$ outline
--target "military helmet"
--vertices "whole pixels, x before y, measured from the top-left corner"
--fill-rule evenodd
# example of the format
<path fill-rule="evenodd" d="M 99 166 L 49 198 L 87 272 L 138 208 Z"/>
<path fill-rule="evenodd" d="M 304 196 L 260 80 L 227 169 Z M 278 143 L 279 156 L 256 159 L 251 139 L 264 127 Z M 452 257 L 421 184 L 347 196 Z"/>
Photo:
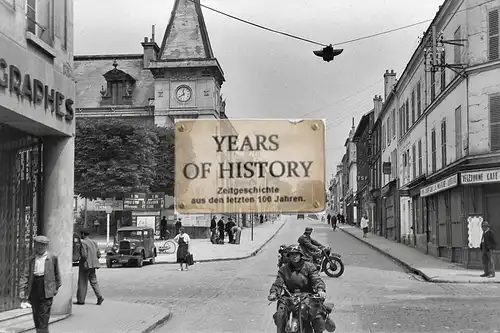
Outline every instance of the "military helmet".
<path fill-rule="evenodd" d="M 288 256 L 294 253 L 298 253 L 302 256 L 304 256 L 304 254 L 302 250 L 299 246 L 293 245 L 288 248 L 287 255 Z"/>

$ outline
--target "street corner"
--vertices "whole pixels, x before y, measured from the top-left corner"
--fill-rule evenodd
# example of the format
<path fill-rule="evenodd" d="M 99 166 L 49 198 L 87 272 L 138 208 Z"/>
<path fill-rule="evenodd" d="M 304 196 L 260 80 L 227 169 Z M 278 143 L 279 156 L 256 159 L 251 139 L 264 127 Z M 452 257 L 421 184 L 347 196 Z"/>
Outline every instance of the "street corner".
<path fill-rule="evenodd" d="M 170 309 L 162 307 L 146 304 L 139 304 L 105 300 L 102 305 L 98 306 L 92 303 L 88 303 L 84 305 L 74 305 L 72 309 L 72 314 L 66 319 L 54 323 L 49 326 L 52 333 L 64 333 L 69 332 L 78 333 L 91 332 L 95 333 L 120 332 L 134 332 L 149 333 L 168 322 L 172 315 Z"/>

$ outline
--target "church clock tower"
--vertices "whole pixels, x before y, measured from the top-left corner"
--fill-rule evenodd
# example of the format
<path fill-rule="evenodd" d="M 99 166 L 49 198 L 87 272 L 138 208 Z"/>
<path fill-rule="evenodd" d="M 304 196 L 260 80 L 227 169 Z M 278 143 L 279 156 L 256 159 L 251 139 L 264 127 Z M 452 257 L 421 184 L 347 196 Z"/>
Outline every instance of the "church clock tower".
<path fill-rule="evenodd" d="M 214 56 L 210 43 L 199 0 L 175 0 L 174 5 L 161 47 L 156 60 L 150 62 L 149 68 L 153 74 L 155 82 L 154 86 L 155 100 L 155 125 L 166 126 L 173 124 L 176 119 L 227 119 L 225 112 L 225 103 L 222 99 L 220 91 L 222 85 L 225 80 L 223 72 L 217 60 Z"/>

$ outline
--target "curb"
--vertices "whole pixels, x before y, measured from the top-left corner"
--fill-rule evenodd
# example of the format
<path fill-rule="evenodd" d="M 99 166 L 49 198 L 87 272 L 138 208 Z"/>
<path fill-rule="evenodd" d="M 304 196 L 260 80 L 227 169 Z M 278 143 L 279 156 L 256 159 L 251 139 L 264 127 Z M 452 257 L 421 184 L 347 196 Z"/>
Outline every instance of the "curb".
<path fill-rule="evenodd" d="M 386 256 L 397 262 L 411 273 L 421 276 L 426 282 L 433 282 L 435 283 L 437 281 L 434 281 L 420 270 L 416 269 L 410 265 L 389 253 L 358 237 L 351 233 L 347 231 L 342 228 L 338 228 L 341 230 L 346 234 L 356 239 L 369 246 L 369 247 Z M 452 281 L 448 282 L 449 283 Z"/>
<path fill-rule="evenodd" d="M 163 325 L 169 321 L 172 316 L 172 314 L 169 310 L 169 313 L 165 316 L 158 320 L 154 323 L 144 330 L 141 331 L 141 333 L 150 333 L 154 331 L 157 328 Z"/>
<path fill-rule="evenodd" d="M 441 279 L 437 279 L 430 277 L 424 273 L 420 270 L 415 268 L 407 263 L 389 253 L 358 237 L 342 228 L 340 228 L 343 232 L 356 239 L 367 245 L 371 248 L 388 257 L 398 263 L 410 272 L 410 273 L 415 274 L 423 278 L 425 282 L 434 283 L 459 284 L 500 284 L 500 281 L 496 281 L 486 280 L 484 282 L 470 281 L 466 282 L 445 280 Z"/>
<path fill-rule="evenodd" d="M 238 257 L 222 258 L 218 258 L 195 260 L 195 263 L 222 262 L 223 261 L 234 261 L 247 259 L 251 257 L 255 256 L 261 251 L 263 247 L 267 245 L 277 234 L 285 225 L 288 222 L 285 220 L 281 226 L 274 232 L 268 240 L 263 243 L 260 247 L 253 251 L 249 254 L 242 256 Z M 173 261 L 166 261 L 162 262 L 157 262 L 153 265 L 177 264 L 177 262 Z M 105 265 L 101 264 L 102 267 L 105 267 Z M 146 266 L 150 266 L 147 263 Z"/>

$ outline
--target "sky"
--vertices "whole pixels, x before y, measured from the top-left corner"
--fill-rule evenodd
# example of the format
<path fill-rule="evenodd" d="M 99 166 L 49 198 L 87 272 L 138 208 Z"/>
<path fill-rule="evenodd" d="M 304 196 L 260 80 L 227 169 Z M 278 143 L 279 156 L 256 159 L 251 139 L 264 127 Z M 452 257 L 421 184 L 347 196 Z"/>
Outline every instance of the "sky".
<path fill-rule="evenodd" d="M 384 95 L 383 74 L 387 69 L 396 71 L 398 79 L 418 44 L 418 39 L 428 27 L 426 23 L 384 35 L 346 44 L 339 43 L 420 22 L 434 17 L 443 0 L 360 0 L 354 1 L 320 0 L 201 0 L 202 4 L 235 16 L 264 26 L 325 44 L 340 44 L 335 47 L 345 51 L 333 61 L 328 63 L 313 55 L 312 50 L 321 50 L 320 46 L 276 34 L 242 23 L 204 8 L 203 13 L 213 51 L 225 74 L 226 81 L 223 85 L 222 92 L 227 101 L 226 112 L 229 118 L 301 118 L 322 119 L 326 120 L 326 155 L 327 181 L 331 178 L 345 151 L 344 144 L 352 124 L 353 117 L 356 127 L 361 116 L 372 109 L 374 95 Z M 75 0 L 75 55 L 118 54 L 141 54 L 143 38 L 151 35 L 151 26 L 156 25 L 156 40 L 161 43 L 175 0 Z"/>

